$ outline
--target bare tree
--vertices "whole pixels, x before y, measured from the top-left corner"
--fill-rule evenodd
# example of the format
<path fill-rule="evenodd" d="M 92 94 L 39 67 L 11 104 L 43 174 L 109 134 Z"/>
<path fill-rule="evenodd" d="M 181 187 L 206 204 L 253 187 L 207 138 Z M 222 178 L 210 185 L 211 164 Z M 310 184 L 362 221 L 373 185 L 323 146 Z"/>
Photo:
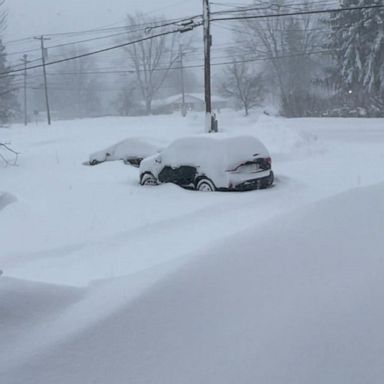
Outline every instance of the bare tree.
<path fill-rule="evenodd" d="M 6 9 L 4 9 L 5 0 L 0 0 L 0 33 L 2 33 L 5 31 L 7 23 L 7 19 L 8 13 Z"/>
<path fill-rule="evenodd" d="M 15 166 L 17 163 L 19 153 L 12 149 L 9 145 L 9 143 L 1 143 L 0 141 L 0 158 L 5 165 L 11 165 Z"/>
<path fill-rule="evenodd" d="M 7 62 L 7 57 L 6 50 L 2 38 L 2 34 L 6 28 L 7 18 L 7 12 L 4 8 L 5 0 L 0 0 L 0 72 L 5 74 L 0 77 L 0 125 L 7 124 L 11 117 L 15 116 L 18 111 L 18 105 L 16 92 L 18 89 L 14 84 L 14 76 L 6 73 L 12 69 Z"/>
<path fill-rule="evenodd" d="M 259 105 L 264 98 L 265 92 L 264 80 L 261 74 L 256 72 L 254 68 L 250 64 L 243 62 L 237 63 L 235 62 L 226 68 L 224 72 L 225 78 L 221 86 L 221 93 L 226 96 L 233 98 L 244 110 L 245 117 L 249 115 L 249 110 Z"/>
<path fill-rule="evenodd" d="M 13 76 L 8 75 L 0 76 L 0 124 L 6 124 L 10 116 L 14 113 L 17 106 L 17 102 L 15 93 L 15 89 L 12 84 L 13 80 Z M 4 8 L 5 0 L 0 0 L 0 72 L 7 72 L 10 68 L 7 66 L 5 48 L 1 36 L 6 28 L 7 16 L 7 12 Z M 18 153 L 11 148 L 9 143 L 1 142 L 0 140 L 0 160 L 7 165 L 16 165 Z"/>
<path fill-rule="evenodd" d="M 240 23 L 240 28 L 236 32 L 238 47 L 243 54 L 255 55 L 257 59 L 266 60 L 265 72 L 269 74 L 273 82 L 271 89 L 277 90 L 281 103 L 282 113 L 288 116 L 294 116 L 303 114 L 306 107 L 306 102 L 311 99 L 310 95 L 314 88 L 313 81 L 319 70 L 318 65 L 312 58 L 311 54 L 320 48 L 324 37 L 318 28 L 318 21 L 311 14 L 291 17 L 274 17 L 257 20 L 245 20 Z M 264 14 L 292 12 L 292 4 L 283 0 L 269 0 L 270 7 L 262 11 Z M 300 10 L 309 9 L 310 2 L 307 0 L 302 3 Z"/>
<path fill-rule="evenodd" d="M 125 47 L 130 62 L 134 68 L 138 86 L 143 100 L 145 104 L 145 110 L 146 114 L 151 114 L 152 108 L 152 102 L 156 94 L 162 86 L 169 72 L 173 65 L 179 58 L 178 51 L 175 46 L 175 38 L 173 34 L 172 36 L 160 36 Z M 127 18 L 127 32 L 130 40 L 140 39 L 144 32 L 133 32 L 136 25 L 161 25 L 161 21 L 147 17 L 143 14 L 138 13 L 134 16 L 130 15 Z M 165 30 L 162 27 L 156 28 L 156 33 L 160 33 Z"/>
<path fill-rule="evenodd" d="M 139 109 L 138 106 L 136 94 L 137 92 L 137 85 L 133 80 L 127 79 L 127 85 L 124 86 L 118 94 L 116 99 L 113 104 L 120 116 L 128 116 L 135 113 Z"/>

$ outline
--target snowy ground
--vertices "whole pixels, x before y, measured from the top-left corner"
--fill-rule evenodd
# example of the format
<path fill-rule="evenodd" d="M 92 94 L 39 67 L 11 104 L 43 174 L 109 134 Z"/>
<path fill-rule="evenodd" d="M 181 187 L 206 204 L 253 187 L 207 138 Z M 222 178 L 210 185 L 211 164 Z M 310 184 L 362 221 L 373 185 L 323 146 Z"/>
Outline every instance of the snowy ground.
<path fill-rule="evenodd" d="M 138 185 L 138 169 L 113 161 L 90 168 L 82 165 L 91 153 L 131 136 L 146 136 L 166 142 L 202 130 L 203 120 L 199 115 L 140 118 L 108 118 L 55 123 L 52 127 L 39 126 L 19 127 L 0 131 L 0 141 L 11 141 L 14 148 L 22 153 L 18 167 L 0 167 L 0 267 L 5 273 L 0 279 L 0 371 L 3 384 L 172 383 L 382 383 L 384 379 L 384 341 L 380 325 L 383 321 L 384 220 L 384 125 L 381 119 L 281 119 L 263 116 L 245 119 L 229 112 L 219 115 L 222 130 L 257 135 L 271 151 L 277 182 L 271 190 L 242 193 L 198 193 L 173 186 L 143 187 Z"/>

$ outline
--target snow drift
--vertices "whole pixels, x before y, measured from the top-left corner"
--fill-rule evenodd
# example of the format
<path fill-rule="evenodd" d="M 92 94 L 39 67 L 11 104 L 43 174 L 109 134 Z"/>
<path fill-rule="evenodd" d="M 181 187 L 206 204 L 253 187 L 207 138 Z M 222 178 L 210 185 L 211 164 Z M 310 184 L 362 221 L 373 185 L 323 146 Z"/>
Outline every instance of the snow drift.
<path fill-rule="evenodd" d="M 0 363 L 2 382 L 9 384 L 37 383 L 42 384 L 60 384 L 151 383 L 162 384 L 216 383 L 321 384 L 325 383 L 354 384 L 360 383 L 381 384 L 384 379 L 384 335 L 381 330 L 384 319 L 383 293 L 384 255 L 384 184 L 355 189 L 310 205 L 252 228 L 210 249 L 149 288 L 138 298 L 126 301 L 87 328 L 68 336 L 44 349 L 35 348 L 36 353 L 25 362 L 8 368 L 5 360 Z M 103 284 L 110 299 L 130 286 L 128 278 L 111 290 L 114 282 Z M 100 307 L 109 298 L 99 293 Z M 35 333 L 35 339 L 45 331 L 42 325 Z M 95 288 L 90 286 L 88 294 Z"/>

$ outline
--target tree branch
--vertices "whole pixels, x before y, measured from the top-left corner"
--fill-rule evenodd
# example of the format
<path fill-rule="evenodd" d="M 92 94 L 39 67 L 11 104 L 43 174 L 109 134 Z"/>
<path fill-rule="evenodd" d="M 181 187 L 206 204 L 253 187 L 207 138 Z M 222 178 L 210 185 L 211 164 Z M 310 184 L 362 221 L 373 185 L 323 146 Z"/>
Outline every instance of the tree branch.
<path fill-rule="evenodd" d="M 14 150 L 10 147 L 9 148 L 9 143 L 1 143 L 0 141 L 0 150 L 1 150 L 3 147 L 6 152 L 10 152 L 13 156 L 13 161 L 11 161 L 4 155 L 0 152 L 0 159 L 8 166 L 16 166 L 19 154 L 19 153 Z"/>

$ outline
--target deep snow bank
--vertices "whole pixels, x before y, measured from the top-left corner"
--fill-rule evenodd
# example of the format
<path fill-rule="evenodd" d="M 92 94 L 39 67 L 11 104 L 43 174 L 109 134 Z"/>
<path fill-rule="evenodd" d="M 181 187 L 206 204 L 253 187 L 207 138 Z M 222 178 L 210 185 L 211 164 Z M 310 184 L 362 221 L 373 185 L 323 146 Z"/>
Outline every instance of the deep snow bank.
<path fill-rule="evenodd" d="M 321 152 L 325 151 L 324 144 L 318 139 L 317 135 L 310 133 L 308 129 L 313 124 L 310 120 L 304 122 L 299 119 L 289 119 L 278 117 L 273 117 L 262 114 L 252 114 L 246 118 L 238 114 L 233 113 L 226 111 L 219 115 L 219 120 L 220 128 L 227 132 L 235 132 L 238 134 L 247 134 L 254 135 L 263 142 L 271 153 L 273 157 L 280 156 L 287 156 L 294 157 Z"/>
<path fill-rule="evenodd" d="M 22 364 L 2 373 L 2 380 L 8 384 L 37 383 L 41 384 L 114 383 L 216 383 L 321 384 L 326 383 L 351 384 L 360 383 L 381 384 L 384 379 L 384 335 L 381 330 L 384 319 L 384 236 L 384 184 L 371 187 L 356 189 L 317 203 L 236 236 L 208 251 L 149 290 L 133 303 L 128 303 L 88 329 L 36 356 L 26 364 Z"/>

